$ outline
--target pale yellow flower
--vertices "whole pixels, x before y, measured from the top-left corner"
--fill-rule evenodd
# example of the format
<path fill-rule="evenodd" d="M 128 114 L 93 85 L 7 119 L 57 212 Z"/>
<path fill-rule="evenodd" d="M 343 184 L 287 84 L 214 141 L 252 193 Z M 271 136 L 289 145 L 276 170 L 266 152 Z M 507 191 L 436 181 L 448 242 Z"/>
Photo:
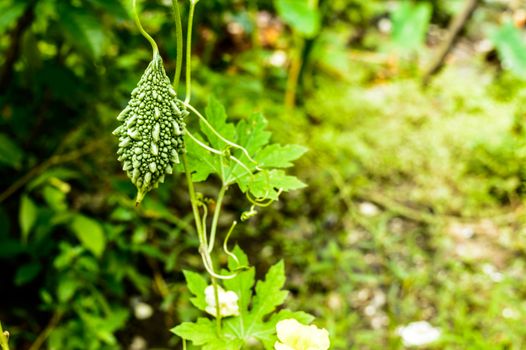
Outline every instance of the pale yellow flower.
<path fill-rule="evenodd" d="M 325 350 L 329 349 L 330 343 L 328 330 L 324 329 L 320 329 L 313 325 L 308 326 L 300 323 L 294 319 L 286 319 L 277 323 L 276 328 L 278 339 L 274 346 L 275 350 Z"/>
<path fill-rule="evenodd" d="M 232 291 L 227 291 L 223 290 L 219 285 L 218 287 L 218 296 L 220 313 L 222 317 L 235 316 L 239 315 L 238 297 L 236 293 Z M 205 300 L 207 304 L 205 311 L 211 315 L 216 316 L 216 301 L 213 286 L 210 285 L 205 288 Z"/>

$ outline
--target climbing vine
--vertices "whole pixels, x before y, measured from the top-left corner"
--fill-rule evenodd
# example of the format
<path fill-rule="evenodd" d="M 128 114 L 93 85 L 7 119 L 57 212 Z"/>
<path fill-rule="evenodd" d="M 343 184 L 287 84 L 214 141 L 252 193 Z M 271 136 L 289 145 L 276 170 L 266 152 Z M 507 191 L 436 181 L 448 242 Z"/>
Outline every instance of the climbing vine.
<path fill-rule="evenodd" d="M 217 230 L 225 195 L 232 186 L 237 186 L 246 197 L 249 207 L 238 219 L 244 222 L 258 213 L 258 208 L 265 207 L 278 200 L 281 193 L 305 187 L 299 179 L 286 173 L 284 169 L 292 166 L 294 161 L 305 153 L 306 148 L 296 145 L 271 144 L 271 134 L 267 129 L 267 121 L 262 114 L 256 113 L 234 124 L 228 121 L 226 110 L 219 100 L 211 96 L 203 113 L 191 104 L 191 53 L 192 23 L 198 0 L 190 0 L 186 36 L 186 52 L 182 53 L 183 41 L 180 10 L 177 1 L 173 1 L 178 53 L 175 76 L 171 84 L 166 74 L 156 41 L 142 28 L 135 0 L 133 0 L 134 15 L 139 30 L 152 46 L 153 58 L 132 94 L 129 103 L 116 119 L 122 123 L 114 132 L 119 139 L 118 159 L 137 189 L 136 204 L 140 204 L 146 194 L 164 182 L 165 176 L 178 172 L 185 172 L 199 245 L 199 252 L 207 276 L 185 270 L 186 283 L 193 296 L 191 301 L 195 307 L 214 318 L 200 317 L 194 322 L 186 322 L 173 328 L 172 332 L 182 338 L 184 348 L 187 340 L 204 349 L 240 349 L 248 342 L 258 340 L 268 349 L 292 342 L 289 346 L 294 349 L 306 349 L 311 335 L 292 339 L 278 339 L 279 321 L 296 320 L 301 327 L 313 321 L 313 317 L 303 312 L 276 309 L 286 300 L 287 292 L 282 289 L 285 282 L 284 262 L 280 261 L 269 270 L 263 281 L 255 281 L 255 271 L 241 247 L 230 248 L 228 242 L 230 236 L 234 234 L 238 221 L 234 219 L 224 236 Z M 215 209 L 209 220 L 208 199 L 196 190 L 195 184 L 206 180 L 213 176 L 222 181 L 215 200 Z M 185 99 L 180 99 L 176 93 L 182 69 L 182 55 L 186 56 Z M 198 117 L 200 130 L 189 130 L 185 118 Z M 220 267 L 213 258 L 219 254 L 228 255 L 228 267 Z M 317 349 L 328 349 L 328 335 L 326 331 L 317 339 L 323 341 Z M 221 238 L 223 244 L 215 244 Z"/>

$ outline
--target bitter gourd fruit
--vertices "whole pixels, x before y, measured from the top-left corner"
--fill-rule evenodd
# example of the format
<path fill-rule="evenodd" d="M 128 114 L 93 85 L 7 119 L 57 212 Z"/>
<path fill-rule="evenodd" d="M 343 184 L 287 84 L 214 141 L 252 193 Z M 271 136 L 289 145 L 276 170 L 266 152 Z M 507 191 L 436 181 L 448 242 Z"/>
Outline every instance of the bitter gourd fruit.
<path fill-rule="evenodd" d="M 172 174 L 174 165 L 179 163 L 179 157 L 185 150 L 183 135 L 185 131 L 185 124 L 184 119 L 188 114 L 183 104 L 177 97 L 165 72 L 161 56 L 156 54 L 148 66 L 137 85 L 131 94 L 131 98 L 124 110 L 116 117 L 122 124 L 114 130 L 113 134 L 119 137 L 118 160 L 123 164 L 123 169 L 137 188 L 137 204 L 141 202 L 145 194 L 163 182 L 166 174 Z"/>

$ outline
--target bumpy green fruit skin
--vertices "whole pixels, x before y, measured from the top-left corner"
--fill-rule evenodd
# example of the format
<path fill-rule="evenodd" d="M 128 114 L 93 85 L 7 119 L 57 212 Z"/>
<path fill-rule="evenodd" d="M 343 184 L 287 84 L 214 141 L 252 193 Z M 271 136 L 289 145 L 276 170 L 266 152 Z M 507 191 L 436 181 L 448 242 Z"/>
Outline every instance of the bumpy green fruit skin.
<path fill-rule="evenodd" d="M 179 155 L 185 152 L 183 135 L 185 130 L 184 117 L 188 115 L 182 102 L 178 100 L 164 69 L 162 58 L 157 54 L 150 63 L 140 80 L 136 88 L 132 91 L 130 100 L 126 108 L 116 118 L 123 123 L 112 133 L 119 138 L 118 160 L 122 163 L 124 170 L 138 190 L 137 203 L 143 200 L 145 194 L 163 182 L 166 174 L 172 174 L 174 165 L 179 163 Z"/>

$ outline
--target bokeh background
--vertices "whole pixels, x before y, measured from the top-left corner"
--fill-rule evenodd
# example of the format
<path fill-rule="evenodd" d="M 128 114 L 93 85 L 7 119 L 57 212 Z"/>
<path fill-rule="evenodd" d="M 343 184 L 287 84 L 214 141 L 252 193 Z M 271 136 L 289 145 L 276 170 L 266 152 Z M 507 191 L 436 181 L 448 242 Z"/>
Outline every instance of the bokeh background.
<path fill-rule="evenodd" d="M 229 117 L 236 121 L 256 111 L 264 112 L 276 142 L 305 144 L 310 150 L 292 170 L 309 188 L 286 195 L 239 228 L 233 240 L 249 253 L 250 260 L 262 272 L 282 257 L 286 263 L 289 307 L 317 315 L 316 324 L 330 330 L 333 349 L 407 349 L 397 330 L 414 321 L 425 321 L 440 332 L 440 339 L 424 349 L 526 349 L 526 215 L 524 204 L 526 169 L 526 3 L 521 0 L 449 0 L 393 1 L 371 0 L 201 0 L 197 6 L 193 44 L 194 104 L 202 109 L 211 94 L 225 104 Z M 116 161 L 115 120 L 152 56 L 147 42 L 140 36 L 131 16 L 129 0 L 0 0 L 0 320 L 10 332 L 14 349 L 180 349 L 179 340 L 167 331 L 181 321 L 195 318 L 181 269 L 202 270 L 183 176 L 177 174 L 148 196 L 140 208 L 134 206 L 134 189 Z M 169 75 L 173 75 L 177 47 L 170 0 L 141 0 L 141 20 L 158 43 Z M 226 199 L 224 227 L 249 207 L 243 196 L 233 190 Z M 205 195 L 215 193 L 216 180 L 197 186 Z"/>

